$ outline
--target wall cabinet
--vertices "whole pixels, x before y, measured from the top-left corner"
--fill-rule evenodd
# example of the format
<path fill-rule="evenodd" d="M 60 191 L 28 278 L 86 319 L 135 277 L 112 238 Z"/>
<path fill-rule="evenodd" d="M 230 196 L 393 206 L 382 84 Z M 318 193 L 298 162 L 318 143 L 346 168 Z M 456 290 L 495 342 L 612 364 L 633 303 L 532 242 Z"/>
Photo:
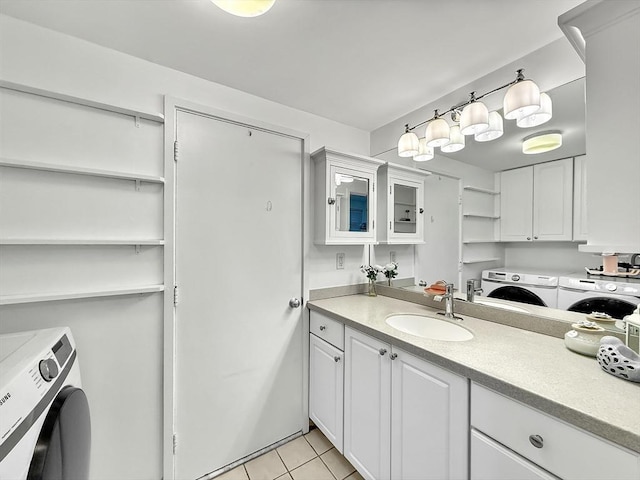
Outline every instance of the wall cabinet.
<path fill-rule="evenodd" d="M 588 232 L 587 209 L 587 156 L 583 155 L 574 158 L 574 177 L 573 224 L 573 241 L 587 241 Z"/>
<path fill-rule="evenodd" d="M 366 479 L 412 478 L 433 479 L 467 478 L 468 393 L 468 380 L 434 365 L 397 348 L 346 326 L 345 331 L 345 360 L 344 455 Z"/>
<path fill-rule="evenodd" d="M 343 454 L 343 418 L 344 354 L 343 350 L 344 328 L 342 324 L 315 312 L 310 312 L 309 361 L 309 416 L 316 425 L 333 444 L 339 452 Z"/>
<path fill-rule="evenodd" d="M 471 479 L 489 479 L 493 480 L 508 479 L 553 479 L 557 478 L 586 480 L 591 479 L 614 478 L 619 480 L 640 478 L 640 456 L 576 428 L 548 415 L 474 383 L 471 388 Z"/>
<path fill-rule="evenodd" d="M 424 242 L 424 179 L 429 173 L 422 170 L 387 163 L 378 170 L 378 185 L 377 202 L 378 212 L 377 239 L 380 243 L 397 244 L 412 244 Z"/>
<path fill-rule="evenodd" d="M 314 190 L 315 213 L 314 236 L 316 244 L 333 245 L 364 244 L 376 242 L 376 227 L 375 223 L 377 208 L 375 193 L 378 168 L 385 163 L 369 157 L 330 150 L 324 147 L 311 154 L 314 164 Z"/>
<path fill-rule="evenodd" d="M 569 158 L 501 172 L 501 216 L 500 241 L 572 241 L 573 207 L 573 159 Z"/>

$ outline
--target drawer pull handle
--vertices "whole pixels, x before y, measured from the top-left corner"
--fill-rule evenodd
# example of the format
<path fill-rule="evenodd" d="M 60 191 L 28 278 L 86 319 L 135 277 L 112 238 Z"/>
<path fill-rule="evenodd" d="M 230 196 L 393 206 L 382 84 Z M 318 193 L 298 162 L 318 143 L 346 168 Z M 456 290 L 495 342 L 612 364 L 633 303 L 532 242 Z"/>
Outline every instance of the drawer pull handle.
<path fill-rule="evenodd" d="M 542 448 L 543 446 L 543 438 L 539 435 L 529 435 L 529 440 L 532 445 L 537 448 Z"/>
<path fill-rule="evenodd" d="M 341 357 L 339 356 L 334 356 L 334 360 L 336 363 L 340 361 L 341 359 Z"/>
<path fill-rule="evenodd" d="M 387 353 L 387 350 L 383 348 L 379 349 L 379 353 L 382 357 L 383 356 Z"/>
<path fill-rule="evenodd" d="M 319 327 L 320 331 L 322 331 L 326 330 L 326 326 L 324 325 L 320 325 Z"/>

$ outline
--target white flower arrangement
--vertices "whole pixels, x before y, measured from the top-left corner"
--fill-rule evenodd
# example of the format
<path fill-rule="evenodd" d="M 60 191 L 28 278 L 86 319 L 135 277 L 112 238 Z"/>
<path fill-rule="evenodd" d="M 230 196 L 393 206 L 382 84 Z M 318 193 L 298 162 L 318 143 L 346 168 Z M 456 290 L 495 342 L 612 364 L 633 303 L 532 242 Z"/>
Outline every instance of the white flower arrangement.
<path fill-rule="evenodd" d="M 373 281 L 377 280 L 378 274 L 382 272 L 384 268 L 378 265 L 373 266 L 369 265 L 361 265 L 360 269 L 362 273 L 366 275 L 368 279 Z"/>
<path fill-rule="evenodd" d="M 392 262 L 387 264 L 383 267 L 382 272 L 389 281 L 394 278 L 398 275 L 398 263 L 396 262 Z"/>

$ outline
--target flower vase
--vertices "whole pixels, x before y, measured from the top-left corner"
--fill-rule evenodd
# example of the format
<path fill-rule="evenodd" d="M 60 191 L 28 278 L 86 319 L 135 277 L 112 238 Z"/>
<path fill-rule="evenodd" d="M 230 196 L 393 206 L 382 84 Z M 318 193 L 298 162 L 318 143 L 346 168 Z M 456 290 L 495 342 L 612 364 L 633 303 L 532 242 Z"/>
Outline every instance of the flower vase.
<path fill-rule="evenodd" d="M 391 283 L 392 279 L 390 276 L 388 279 L 388 286 L 391 287 Z"/>
<path fill-rule="evenodd" d="M 371 279 L 369 279 L 368 288 L 368 295 L 373 297 L 377 296 L 375 280 Z"/>

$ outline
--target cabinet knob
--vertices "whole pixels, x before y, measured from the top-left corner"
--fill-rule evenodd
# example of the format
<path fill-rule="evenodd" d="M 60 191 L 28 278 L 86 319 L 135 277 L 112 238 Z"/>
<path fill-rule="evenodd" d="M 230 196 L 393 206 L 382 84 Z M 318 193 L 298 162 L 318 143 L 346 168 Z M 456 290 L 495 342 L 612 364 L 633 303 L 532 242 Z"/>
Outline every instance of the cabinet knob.
<path fill-rule="evenodd" d="M 420 208 L 419 211 L 420 214 L 423 214 L 424 213 L 424 209 L 422 208 Z"/>
<path fill-rule="evenodd" d="M 331 205 L 335 204 L 336 203 L 336 199 L 331 197 L 329 197 L 328 200 L 328 204 Z"/>
<path fill-rule="evenodd" d="M 538 238 L 538 236 L 534 236 L 534 239 L 537 240 Z"/>
<path fill-rule="evenodd" d="M 529 440 L 532 445 L 537 448 L 542 448 L 543 446 L 543 438 L 539 435 L 529 435 Z"/>
<path fill-rule="evenodd" d="M 334 360 L 335 362 L 339 362 L 341 359 L 341 357 L 339 356 L 334 356 Z"/>
<path fill-rule="evenodd" d="M 379 349 L 379 353 L 382 357 L 383 356 L 387 353 L 387 350 L 383 348 Z"/>
<path fill-rule="evenodd" d="M 320 331 L 322 331 L 326 330 L 326 326 L 324 325 L 320 325 L 319 328 Z"/>
<path fill-rule="evenodd" d="M 527 240 L 530 241 L 531 239 L 531 237 L 527 237 Z"/>
<path fill-rule="evenodd" d="M 391 353 L 389 356 L 391 360 L 395 360 L 396 359 L 398 355 L 395 353 Z"/>

